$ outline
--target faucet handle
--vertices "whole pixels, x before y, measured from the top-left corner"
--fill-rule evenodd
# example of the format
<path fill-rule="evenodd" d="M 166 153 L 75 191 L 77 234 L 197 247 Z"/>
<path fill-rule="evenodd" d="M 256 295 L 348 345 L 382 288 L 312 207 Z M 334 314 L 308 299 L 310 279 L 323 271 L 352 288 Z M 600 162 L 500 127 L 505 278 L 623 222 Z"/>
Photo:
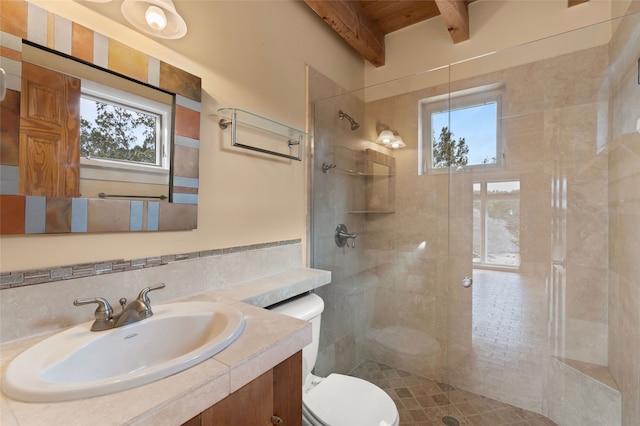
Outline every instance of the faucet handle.
<path fill-rule="evenodd" d="M 98 305 L 95 311 L 95 321 L 91 329 L 93 331 L 99 331 L 104 330 L 110 328 L 109 324 L 113 317 L 113 310 L 109 303 L 106 299 L 99 297 L 94 298 L 86 299 L 77 299 L 73 302 L 75 306 L 79 306 L 88 304 L 97 303 Z"/>
<path fill-rule="evenodd" d="M 142 289 L 138 296 L 138 300 L 142 301 L 143 302 L 149 307 L 150 307 L 150 300 L 148 296 L 148 292 L 152 291 L 165 288 L 165 284 L 164 283 L 160 283 L 153 286 L 146 287 Z"/>

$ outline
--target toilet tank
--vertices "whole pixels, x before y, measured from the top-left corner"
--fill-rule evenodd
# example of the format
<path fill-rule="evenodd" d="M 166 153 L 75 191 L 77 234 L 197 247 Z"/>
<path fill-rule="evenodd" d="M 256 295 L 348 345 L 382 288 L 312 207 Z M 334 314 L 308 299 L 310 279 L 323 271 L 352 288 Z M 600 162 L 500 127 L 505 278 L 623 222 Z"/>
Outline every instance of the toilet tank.
<path fill-rule="evenodd" d="M 303 381 L 313 369 L 316 362 L 318 351 L 320 327 L 321 323 L 321 314 L 324 309 L 324 302 L 317 294 L 309 293 L 279 303 L 275 305 L 268 307 L 268 309 L 281 314 L 292 317 L 311 322 L 312 326 L 312 342 L 303 349 Z"/>

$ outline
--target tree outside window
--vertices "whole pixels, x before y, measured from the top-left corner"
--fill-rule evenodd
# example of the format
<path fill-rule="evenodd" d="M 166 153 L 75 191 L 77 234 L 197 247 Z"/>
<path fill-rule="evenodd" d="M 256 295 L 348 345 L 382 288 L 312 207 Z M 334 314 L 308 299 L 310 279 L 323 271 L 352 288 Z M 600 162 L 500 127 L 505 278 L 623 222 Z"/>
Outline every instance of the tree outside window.
<path fill-rule="evenodd" d="M 170 166 L 170 136 L 173 132 L 172 119 L 173 97 L 161 95 L 156 99 L 111 88 L 89 80 L 82 80 L 80 110 L 80 147 L 81 163 L 88 179 L 102 179 L 95 177 L 89 178 L 87 174 L 90 168 L 107 167 L 111 170 L 119 169 L 136 170 L 140 173 L 169 170 Z M 145 176 L 145 182 L 149 183 L 149 178 Z"/>
<path fill-rule="evenodd" d="M 433 113 L 431 117 L 431 126 L 433 134 L 432 151 L 432 168 L 439 168 L 455 166 L 474 166 L 495 164 L 497 159 L 497 101 L 478 105 L 472 105 L 457 109 Z M 440 129 L 440 136 L 435 139 L 435 132 Z"/>
<path fill-rule="evenodd" d="M 501 166 L 502 155 L 501 150 L 501 132 L 500 125 L 502 84 L 493 84 L 421 100 L 419 104 L 420 116 L 420 128 L 419 175 L 452 167 L 462 167 L 469 169 L 495 168 Z"/>
<path fill-rule="evenodd" d="M 442 128 L 439 138 L 436 141 L 435 134 L 433 140 L 433 161 L 434 167 L 440 168 L 444 167 L 463 166 L 468 163 L 468 159 L 469 147 L 467 146 L 464 138 L 455 139 L 453 134 L 446 126 Z"/>

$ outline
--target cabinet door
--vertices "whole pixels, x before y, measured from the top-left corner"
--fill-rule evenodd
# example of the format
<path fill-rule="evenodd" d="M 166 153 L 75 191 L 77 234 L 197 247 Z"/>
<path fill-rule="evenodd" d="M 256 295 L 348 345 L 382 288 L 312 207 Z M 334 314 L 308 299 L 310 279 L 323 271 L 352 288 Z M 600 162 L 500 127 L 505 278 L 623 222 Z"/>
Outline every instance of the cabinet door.
<path fill-rule="evenodd" d="M 201 422 L 201 426 L 230 426 L 234 425 L 241 426 L 272 426 L 271 418 L 273 414 L 273 370 L 270 370 L 213 406 L 202 413 Z"/>
<path fill-rule="evenodd" d="M 302 352 L 299 352 L 273 368 L 273 385 L 274 389 L 273 400 L 273 414 L 283 420 L 283 426 L 302 426 Z"/>
<path fill-rule="evenodd" d="M 201 426 L 202 424 L 202 413 L 199 414 L 188 421 L 182 424 L 182 426 Z"/>
<path fill-rule="evenodd" d="M 224 399 L 182 425 L 183 426 L 272 426 L 277 423 L 277 419 L 282 419 L 282 426 L 302 426 L 302 352 L 300 351 Z"/>

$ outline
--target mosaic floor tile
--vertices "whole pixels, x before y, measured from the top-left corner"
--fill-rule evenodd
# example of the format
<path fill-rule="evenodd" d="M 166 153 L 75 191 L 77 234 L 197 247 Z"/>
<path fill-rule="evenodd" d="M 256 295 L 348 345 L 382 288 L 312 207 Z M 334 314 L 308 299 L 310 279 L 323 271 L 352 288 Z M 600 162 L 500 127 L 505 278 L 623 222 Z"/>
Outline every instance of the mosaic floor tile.
<path fill-rule="evenodd" d="M 447 416 L 453 416 L 460 422 L 460 426 L 552 426 L 557 425 L 542 415 L 509 405 L 496 400 L 458 389 L 452 386 L 417 376 L 405 371 L 372 361 L 364 361 L 352 371 L 350 375 L 367 380 L 379 386 L 392 397 L 400 414 L 400 426 L 443 426 L 442 417 Z"/>

